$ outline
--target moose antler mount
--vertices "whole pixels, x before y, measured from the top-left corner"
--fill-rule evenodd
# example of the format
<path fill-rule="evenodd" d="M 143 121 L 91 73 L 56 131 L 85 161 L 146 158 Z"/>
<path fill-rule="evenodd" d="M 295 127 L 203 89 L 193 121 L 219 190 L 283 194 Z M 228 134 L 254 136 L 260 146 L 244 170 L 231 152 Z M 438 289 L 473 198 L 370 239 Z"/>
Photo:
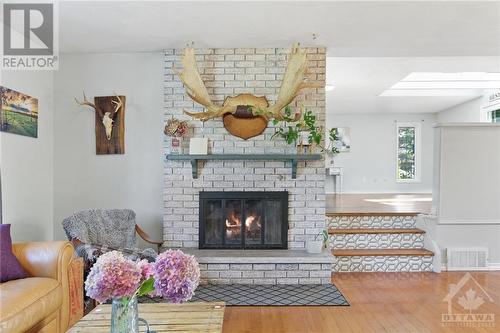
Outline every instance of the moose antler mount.
<path fill-rule="evenodd" d="M 76 97 L 75 99 L 76 103 L 81 106 L 89 106 L 95 110 L 95 124 L 96 146 L 96 154 L 100 155 L 107 154 L 124 154 L 124 133 L 125 103 L 126 97 L 117 95 L 113 96 L 100 96 L 94 97 L 94 103 L 89 102 L 84 91 L 83 94 L 83 101 L 79 101 Z"/>
<path fill-rule="evenodd" d="M 279 92 L 277 101 L 271 106 L 266 97 L 249 94 L 240 94 L 236 96 L 226 97 L 221 106 L 216 105 L 212 101 L 201 77 L 196 63 L 194 49 L 190 47 L 186 48 L 181 60 L 183 66 L 182 70 L 173 69 L 185 86 L 186 94 L 193 100 L 206 108 L 206 112 L 190 112 L 184 109 L 184 113 L 198 120 L 205 121 L 216 118 L 222 117 L 225 128 L 233 135 L 246 140 L 261 134 L 267 127 L 269 119 L 284 120 L 285 116 L 283 109 L 292 102 L 302 89 L 316 87 L 321 85 L 307 82 L 307 64 L 306 49 L 302 49 L 295 45 L 290 52 L 288 61 Z M 295 115 L 295 120 L 299 120 L 301 116 L 300 112 Z"/>

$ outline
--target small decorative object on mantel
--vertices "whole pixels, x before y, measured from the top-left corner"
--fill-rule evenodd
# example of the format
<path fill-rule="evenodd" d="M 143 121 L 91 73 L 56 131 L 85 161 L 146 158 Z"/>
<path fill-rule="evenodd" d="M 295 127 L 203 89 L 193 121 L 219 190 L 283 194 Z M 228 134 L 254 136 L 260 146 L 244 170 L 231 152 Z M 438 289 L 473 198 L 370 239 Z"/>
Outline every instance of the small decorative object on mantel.
<path fill-rule="evenodd" d="M 212 101 L 199 73 L 193 48 L 187 47 L 182 58 L 183 70 L 179 71 L 173 68 L 186 88 L 186 94 L 193 100 L 206 108 L 206 112 L 195 113 L 184 111 L 187 115 L 199 120 L 205 121 L 223 116 L 224 127 L 233 135 L 246 140 L 261 134 L 267 127 L 269 119 L 284 120 L 285 116 L 282 111 L 286 106 L 292 102 L 303 88 L 323 87 L 322 84 L 311 83 L 307 82 L 307 64 L 306 49 L 301 49 L 298 45 L 293 47 L 290 53 L 286 69 L 276 103 L 270 106 L 266 97 L 249 94 L 242 94 L 226 98 L 221 106 L 215 105 Z M 300 119 L 300 113 L 296 119 Z"/>
<path fill-rule="evenodd" d="M 145 260 L 135 261 L 126 258 L 119 251 L 111 251 L 100 256 L 92 267 L 85 283 L 86 294 L 99 302 L 112 301 L 111 326 L 111 333 L 139 333 L 138 321 L 146 321 L 138 318 L 137 298 L 141 296 L 160 296 L 173 303 L 185 302 L 193 297 L 195 289 L 199 286 L 200 272 L 199 266 L 193 256 L 185 254 L 179 250 L 169 250 L 160 254 L 152 264 Z"/>
<path fill-rule="evenodd" d="M 191 155 L 207 155 L 208 153 L 208 138 L 191 138 L 190 140 L 189 153 Z"/>
<path fill-rule="evenodd" d="M 87 106 L 92 107 L 95 111 L 95 124 L 96 146 L 96 154 L 100 155 L 109 154 L 125 154 L 124 142 L 125 122 L 125 103 L 126 97 L 117 95 L 113 96 L 104 96 L 94 97 L 94 103 L 89 102 L 84 92 L 83 93 L 83 101 L 81 102 L 75 98 L 76 103 L 81 106 Z"/>
<path fill-rule="evenodd" d="M 175 118 L 172 118 L 167 121 L 164 130 L 165 135 L 171 137 L 171 154 L 182 154 L 182 143 L 183 137 L 187 136 L 188 129 L 188 125 L 187 121 L 181 121 Z"/>

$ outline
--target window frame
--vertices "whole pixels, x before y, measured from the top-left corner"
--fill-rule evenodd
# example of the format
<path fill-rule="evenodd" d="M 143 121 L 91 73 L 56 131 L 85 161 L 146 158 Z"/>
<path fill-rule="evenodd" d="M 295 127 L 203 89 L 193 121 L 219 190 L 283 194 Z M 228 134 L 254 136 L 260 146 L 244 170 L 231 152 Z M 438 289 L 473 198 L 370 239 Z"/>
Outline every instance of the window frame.
<path fill-rule="evenodd" d="M 396 167 L 395 178 L 397 183 L 421 183 L 421 147 L 422 143 L 421 134 L 421 122 L 396 122 L 395 138 L 395 153 Z M 415 128 L 415 177 L 412 179 L 400 179 L 399 176 L 399 129 L 405 127 L 411 127 Z"/>

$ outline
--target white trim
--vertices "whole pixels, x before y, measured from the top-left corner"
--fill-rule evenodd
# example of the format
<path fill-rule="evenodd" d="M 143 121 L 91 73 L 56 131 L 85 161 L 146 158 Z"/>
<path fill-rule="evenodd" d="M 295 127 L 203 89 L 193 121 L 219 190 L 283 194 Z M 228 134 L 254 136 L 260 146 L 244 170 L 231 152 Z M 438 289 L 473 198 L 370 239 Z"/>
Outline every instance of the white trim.
<path fill-rule="evenodd" d="M 500 225 L 500 220 L 453 220 L 439 219 L 437 224 L 440 225 Z"/>
<path fill-rule="evenodd" d="M 480 268 L 476 267 L 456 268 L 449 269 L 447 268 L 447 264 L 443 263 L 441 265 L 441 271 L 500 271 L 500 263 L 489 263 L 488 262 L 487 267 Z"/>
<path fill-rule="evenodd" d="M 396 122 L 396 148 L 395 152 L 396 162 L 396 172 L 395 179 L 397 183 L 421 183 L 421 130 L 421 122 Z M 399 144 L 399 127 L 415 127 L 415 179 L 398 179 L 398 168 L 399 158 L 398 154 Z"/>
<path fill-rule="evenodd" d="M 448 127 L 500 127 L 500 124 L 498 123 L 475 122 L 474 123 L 466 122 L 465 122 L 463 123 L 438 123 L 434 124 L 433 128 Z"/>

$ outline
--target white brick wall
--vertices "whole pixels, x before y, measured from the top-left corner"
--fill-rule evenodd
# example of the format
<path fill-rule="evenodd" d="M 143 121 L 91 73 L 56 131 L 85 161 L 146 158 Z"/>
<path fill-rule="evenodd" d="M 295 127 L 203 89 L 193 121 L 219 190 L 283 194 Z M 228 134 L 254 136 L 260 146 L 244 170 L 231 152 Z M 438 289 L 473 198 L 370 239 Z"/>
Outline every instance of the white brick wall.
<path fill-rule="evenodd" d="M 280 191 L 285 190 L 289 191 L 289 249 L 304 249 L 306 240 L 312 238 L 325 226 L 325 201 L 324 188 L 325 176 L 324 161 L 311 161 L 299 163 L 297 179 L 291 179 L 291 167 L 289 162 L 231 161 L 207 161 L 198 167 L 198 179 L 192 179 L 190 162 L 165 161 L 164 172 L 164 239 L 166 247 L 198 247 L 198 191 Z M 199 49 L 195 52 L 200 72 L 213 101 L 221 104 L 225 97 L 245 93 L 265 95 L 271 104 L 275 101 L 286 65 L 289 49 L 273 48 L 256 49 L 252 48 L 240 48 L 236 49 Z M 210 143 L 209 149 L 210 153 L 290 153 L 293 149 L 280 140 L 271 140 L 274 129 L 271 123 L 263 134 L 248 140 L 243 140 L 229 134 L 222 125 L 222 118 L 205 122 L 203 129 L 201 122 L 191 120 L 192 136 L 207 136 Z M 171 69 L 173 65 L 180 69 L 180 56 L 183 51 L 176 49 L 165 50 L 164 101 L 165 121 L 174 116 L 181 119 L 191 119 L 183 113 L 183 109 L 203 111 L 203 107 L 193 102 L 185 93 L 181 82 Z M 315 112 L 319 125 L 325 125 L 325 96 L 323 88 L 306 89 L 296 98 L 295 105 L 302 103 L 308 110 Z M 309 80 L 320 82 L 323 86 L 325 81 L 326 48 L 308 48 Z M 170 151 L 168 138 L 165 138 L 165 155 Z M 184 151 L 188 150 L 186 141 Z"/>

